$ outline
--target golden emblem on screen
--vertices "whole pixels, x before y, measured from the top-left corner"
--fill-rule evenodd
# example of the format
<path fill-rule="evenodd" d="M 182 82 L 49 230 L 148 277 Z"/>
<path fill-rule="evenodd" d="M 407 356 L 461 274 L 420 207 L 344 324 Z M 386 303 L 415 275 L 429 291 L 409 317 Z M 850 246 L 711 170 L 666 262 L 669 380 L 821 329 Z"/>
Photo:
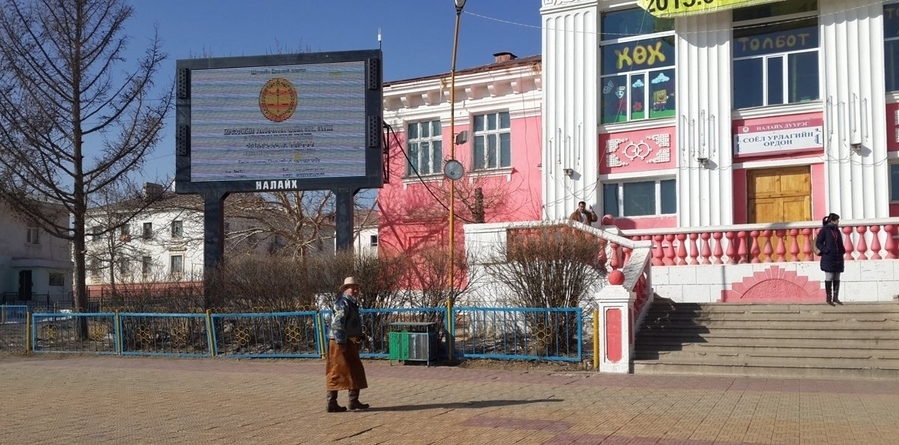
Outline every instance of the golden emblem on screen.
<path fill-rule="evenodd" d="M 269 120 L 275 122 L 281 122 L 287 120 L 292 116 L 296 109 L 298 99 L 296 89 L 287 79 L 281 78 L 272 78 L 262 88 L 259 95 L 259 107 L 262 114 Z"/>

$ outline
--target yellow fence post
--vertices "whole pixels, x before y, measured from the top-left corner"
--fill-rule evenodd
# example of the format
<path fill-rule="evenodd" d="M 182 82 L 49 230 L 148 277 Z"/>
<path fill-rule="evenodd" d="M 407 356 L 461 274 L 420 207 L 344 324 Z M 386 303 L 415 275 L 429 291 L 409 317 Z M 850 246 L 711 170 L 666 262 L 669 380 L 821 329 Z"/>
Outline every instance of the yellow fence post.
<path fill-rule="evenodd" d="M 594 309 L 593 314 L 593 368 L 596 372 L 599 368 L 600 351 L 599 322 L 599 309 Z"/>
<path fill-rule="evenodd" d="M 216 357 L 216 347 L 215 347 L 213 331 L 214 328 L 211 317 L 212 314 L 210 309 L 207 309 L 205 313 L 206 317 L 207 335 L 207 339 L 209 347 L 209 352 L 211 357 Z"/>
<path fill-rule="evenodd" d="M 324 323 L 322 314 L 320 312 L 316 312 L 316 316 L 315 319 L 318 326 L 318 331 L 320 350 L 320 354 L 322 359 L 326 358 L 327 350 L 327 346 L 329 346 L 325 343 L 324 328 Z"/>

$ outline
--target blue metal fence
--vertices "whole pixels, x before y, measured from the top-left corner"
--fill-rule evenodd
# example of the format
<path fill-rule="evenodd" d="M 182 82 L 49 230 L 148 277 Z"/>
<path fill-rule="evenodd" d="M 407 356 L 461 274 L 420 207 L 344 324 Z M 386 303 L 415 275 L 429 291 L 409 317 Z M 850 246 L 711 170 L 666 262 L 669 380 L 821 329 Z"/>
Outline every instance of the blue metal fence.
<path fill-rule="evenodd" d="M 137 313 L 121 313 L 118 317 L 117 331 L 120 335 L 119 352 L 124 355 L 192 356 L 206 356 L 212 354 L 210 339 L 210 329 L 207 315 L 198 313 L 190 314 Z"/>
<path fill-rule="evenodd" d="M 580 308 L 502 308 L 458 307 L 453 309 L 454 317 L 455 349 L 461 357 L 472 358 L 513 359 L 534 359 L 564 361 L 581 361 L 583 357 L 583 333 L 582 312 Z"/>
<path fill-rule="evenodd" d="M 321 357 L 323 350 L 319 341 L 318 313 L 314 311 L 299 312 L 218 314 L 212 314 L 213 355 L 226 355 L 232 357 L 303 357 L 312 358 Z"/>
<path fill-rule="evenodd" d="M 26 324 L 28 309 L 28 305 L 0 305 L 0 351 L 23 351 L 26 347 L 26 343 L 27 329 Z"/>
<path fill-rule="evenodd" d="M 316 358 L 326 354 L 328 329 L 332 315 L 331 310 L 294 312 L 222 314 L 114 313 L 37 313 L 32 315 L 31 338 L 34 352 L 89 352 L 109 354 L 179 356 L 217 356 L 263 358 L 289 357 Z M 438 327 L 438 358 L 446 358 L 451 347 L 455 358 L 526 359 L 578 362 L 584 359 L 584 321 L 581 308 L 528 308 L 454 307 L 450 318 L 445 307 L 431 308 L 362 309 L 361 314 L 365 340 L 360 354 L 365 358 L 389 358 L 390 332 L 394 323 L 431 323 Z"/>
<path fill-rule="evenodd" d="M 120 352 L 116 339 L 116 313 L 80 313 L 58 312 L 56 313 L 36 313 L 32 315 L 31 345 L 34 352 L 53 353 L 85 353 L 114 354 Z"/>

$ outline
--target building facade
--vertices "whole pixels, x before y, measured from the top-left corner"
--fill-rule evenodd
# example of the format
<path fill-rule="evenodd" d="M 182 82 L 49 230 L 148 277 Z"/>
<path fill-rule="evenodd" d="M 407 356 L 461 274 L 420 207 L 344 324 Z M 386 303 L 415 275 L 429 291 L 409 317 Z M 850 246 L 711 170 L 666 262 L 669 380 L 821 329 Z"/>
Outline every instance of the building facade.
<path fill-rule="evenodd" d="M 50 303 L 71 303 L 73 267 L 70 242 L 50 235 L 36 224 L 17 214 L 6 203 L 0 202 L 0 227 L 4 228 L 0 233 L 0 304 L 8 304 L 37 302 Z M 56 223 L 64 227 L 68 220 L 68 214 L 60 206 Z"/>
<path fill-rule="evenodd" d="M 899 137 L 897 133 L 899 106 L 899 5 L 871 0 L 788 0 L 735 9 L 671 18 L 655 18 L 632 1 L 596 0 L 544 0 L 542 8 L 544 82 L 543 163 L 555 160 L 578 173 L 575 178 L 550 169 L 543 170 L 543 189 L 549 219 L 562 218 L 574 209 L 578 192 L 624 229 L 681 228 L 818 220 L 833 211 L 847 221 L 899 216 Z"/>
<path fill-rule="evenodd" d="M 470 223 L 543 219 L 545 214 L 540 184 L 545 162 L 541 164 L 542 68 L 539 56 L 519 58 L 509 53 L 496 53 L 491 64 L 456 71 L 454 80 L 451 73 L 387 83 L 384 88 L 384 119 L 391 128 L 386 134 L 389 149 L 388 174 L 378 196 L 379 218 L 379 252 L 410 252 L 427 247 L 444 248 L 449 244 L 448 229 L 450 180 L 444 175 L 443 168 L 447 159 L 459 160 L 465 170 L 464 176 L 453 184 L 456 246 L 464 245 L 462 225 Z M 454 118 L 451 118 L 450 87 L 455 84 Z"/>

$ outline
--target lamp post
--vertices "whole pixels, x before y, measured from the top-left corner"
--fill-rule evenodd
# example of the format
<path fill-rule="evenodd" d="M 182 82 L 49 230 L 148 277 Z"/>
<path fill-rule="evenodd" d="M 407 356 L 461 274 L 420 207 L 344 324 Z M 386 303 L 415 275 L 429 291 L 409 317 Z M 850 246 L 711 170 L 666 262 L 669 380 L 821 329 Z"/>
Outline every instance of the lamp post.
<path fill-rule="evenodd" d="M 466 0 L 454 0 L 455 12 L 456 10 L 453 45 L 450 86 L 450 127 L 451 131 L 450 152 L 450 160 L 447 162 L 455 162 L 455 76 L 458 41 L 460 20 L 462 11 L 466 3 Z M 447 304 L 450 316 L 451 316 L 455 297 L 454 292 L 454 276 L 455 226 L 454 222 L 455 216 L 455 179 L 450 178 L 449 208 L 448 226 L 449 234 L 449 255 L 448 284 L 450 292 Z M 451 342 L 448 348 L 448 358 L 452 361 L 452 351 L 453 347 Z"/>

